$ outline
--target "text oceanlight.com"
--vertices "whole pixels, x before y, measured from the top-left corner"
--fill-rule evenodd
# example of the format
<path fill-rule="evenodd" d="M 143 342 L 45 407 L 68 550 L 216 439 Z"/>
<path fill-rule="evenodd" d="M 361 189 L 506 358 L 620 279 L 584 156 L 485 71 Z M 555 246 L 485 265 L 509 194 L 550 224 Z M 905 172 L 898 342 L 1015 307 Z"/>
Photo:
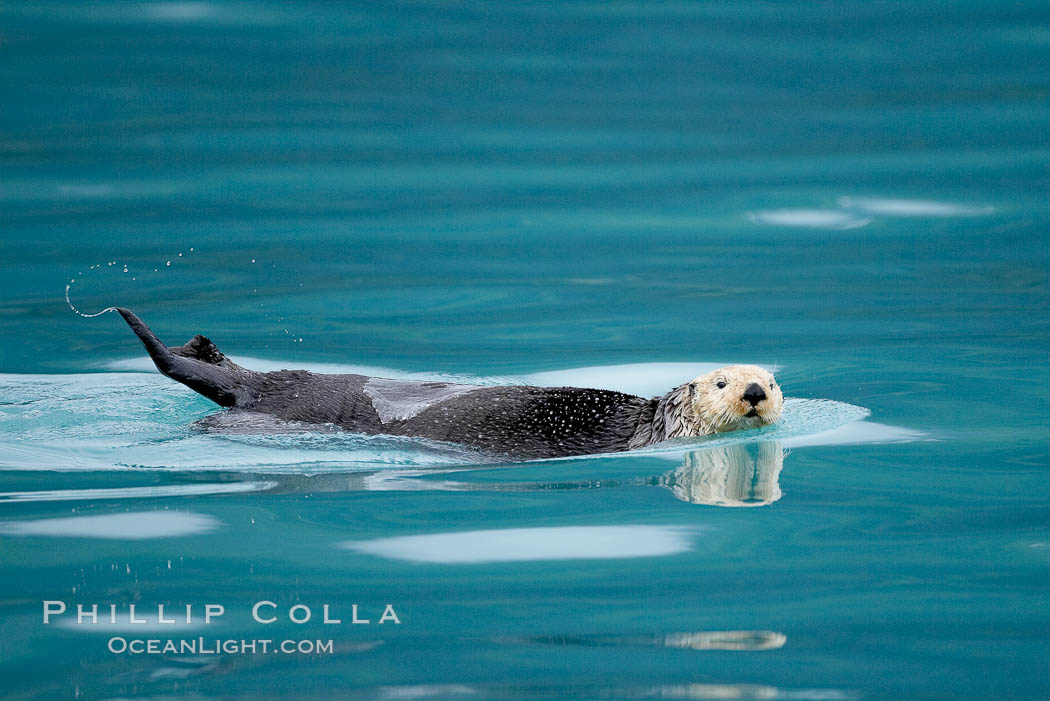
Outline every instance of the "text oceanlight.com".
<path fill-rule="evenodd" d="M 201 637 L 194 639 L 129 639 L 117 636 L 109 639 L 106 649 L 115 654 L 193 654 L 191 655 L 276 653 L 285 654 L 333 654 L 334 648 L 333 640 L 290 640 L 276 641 L 268 639 L 208 639 Z"/>

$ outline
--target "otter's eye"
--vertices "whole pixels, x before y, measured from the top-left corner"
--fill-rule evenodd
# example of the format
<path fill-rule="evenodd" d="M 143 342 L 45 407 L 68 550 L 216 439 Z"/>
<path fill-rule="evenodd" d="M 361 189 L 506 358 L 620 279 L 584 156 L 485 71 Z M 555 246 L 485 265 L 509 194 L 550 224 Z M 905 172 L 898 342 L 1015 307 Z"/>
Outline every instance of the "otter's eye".
<path fill-rule="evenodd" d="M 716 386 L 720 389 L 722 389 L 726 387 L 726 382 L 722 381 L 718 381 Z"/>

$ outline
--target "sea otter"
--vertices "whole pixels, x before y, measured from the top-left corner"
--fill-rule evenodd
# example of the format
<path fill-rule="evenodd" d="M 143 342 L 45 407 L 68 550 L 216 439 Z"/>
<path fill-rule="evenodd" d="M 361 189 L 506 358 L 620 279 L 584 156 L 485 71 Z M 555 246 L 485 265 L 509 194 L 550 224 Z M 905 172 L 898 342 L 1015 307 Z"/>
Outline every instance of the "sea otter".
<path fill-rule="evenodd" d="M 527 460 L 630 450 L 677 437 L 697 436 L 772 424 L 780 418 L 784 396 L 771 373 L 750 364 L 727 366 L 680 385 L 664 395 L 650 399 L 614 391 L 568 387 L 492 386 L 384 379 L 355 374 L 318 374 L 303 370 L 257 372 L 235 365 L 206 337 L 198 335 L 180 347 L 166 347 L 140 318 L 128 309 L 116 308 L 144 345 L 160 372 L 228 409 L 268 414 L 284 420 L 335 425 L 354 432 L 420 437 L 469 445 L 484 451 Z"/>

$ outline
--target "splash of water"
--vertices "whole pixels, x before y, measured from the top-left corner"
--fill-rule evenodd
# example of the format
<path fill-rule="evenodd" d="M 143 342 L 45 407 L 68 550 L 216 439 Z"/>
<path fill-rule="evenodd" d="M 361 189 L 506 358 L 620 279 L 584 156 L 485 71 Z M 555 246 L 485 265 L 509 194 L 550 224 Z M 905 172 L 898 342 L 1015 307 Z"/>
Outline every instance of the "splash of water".
<path fill-rule="evenodd" d="M 71 288 L 78 278 L 72 278 L 65 288 L 65 300 L 72 311 L 83 318 L 91 318 L 100 316 L 108 312 L 116 311 L 116 307 L 108 307 L 95 313 L 87 313 L 78 309 L 71 301 Z M 294 344 L 303 344 L 305 339 L 292 329 L 284 328 L 282 333 Z M 154 274 L 160 272 L 160 267 L 171 268 L 174 261 L 178 262 L 177 258 L 184 258 L 184 253 L 180 250 L 173 259 L 165 259 L 163 266 L 158 263 L 153 269 Z M 105 262 L 106 267 L 120 267 L 123 273 L 129 273 L 130 271 L 128 263 L 119 263 L 116 259 Z M 103 263 L 89 266 L 88 272 L 103 268 Z M 192 255 L 195 251 L 194 247 L 190 247 L 187 252 Z M 269 313 L 264 312 L 263 317 L 271 318 Z M 271 263 L 271 268 L 276 269 L 277 263 Z M 256 264 L 258 259 L 252 258 L 251 263 Z M 137 281 L 137 276 L 132 276 L 131 281 Z M 284 318 L 280 317 L 277 322 L 285 322 Z M 258 293 L 258 289 L 253 289 L 252 293 Z M 300 281 L 299 286 L 304 286 Z M 264 307 L 261 302 L 259 307 Z M 85 275 L 81 271 L 80 276 Z"/>
<path fill-rule="evenodd" d="M 72 311 L 78 315 L 85 318 L 90 318 L 97 317 L 106 313 L 116 311 L 116 307 L 108 307 L 95 313 L 86 313 L 81 311 L 72 303 L 70 295 L 72 286 L 76 282 L 77 278 L 73 278 L 65 285 L 65 300 Z M 88 271 L 102 268 L 102 263 L 89 266 Z M 122 265 L 122 272 L 127 273 L 130 271 L 127 262 Z M 112 267 L 117 265 L 117 260 L 106 262 L 107 267 Z M 172 262 L 171 260 L 167 260 L 165 267 L 170 267 Z M 178 252 L 177 257 L 183 257 L 183 252 Z M 193 253 L 195 248 L 190 247 L 188 252 Z M 137 276 L 134 276 L 130 279 L 137 282 Z M 158 268 L 154 268 L 154 272 L 158 272 Z"/>
<path fill-rule="evenodd" d="M 91 314 L 85 313 L 76 308 L 71 301 L 70 296 L 70 291 L 73 283 L 75 283 L 75 277 L 65 286 L 65 299 L 71 310 L 78 315 L 85 318 L 91 318 L 99 316 L 108 312 L 116 311 L 116 307 L 108 307 L 96 313 Z"/>

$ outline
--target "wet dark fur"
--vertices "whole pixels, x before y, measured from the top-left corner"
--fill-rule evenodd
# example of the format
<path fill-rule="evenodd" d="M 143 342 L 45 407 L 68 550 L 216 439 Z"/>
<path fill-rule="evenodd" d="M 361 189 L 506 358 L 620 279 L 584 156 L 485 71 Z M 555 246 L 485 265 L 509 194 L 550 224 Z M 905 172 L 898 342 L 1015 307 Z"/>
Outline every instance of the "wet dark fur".
<path fill-rule="evenodd" d="M 438 383 L 415 383 L 378 380 L 396 386 L 391 391 L 423 396 L 460 391 L 455 396 L 435 402 L 407 418 L 382 418 L 366 387 L 375 378 L 354 374 L 319 374 L 297 369 L 258 373 L 233 364 L 208 338 L 198 335 L 181 347 L 166 347 L 130 309 L 117 309 L 145 346 L 160 371 L 224 407 L 268 414 L 284 420 L 336 425 L 354 432 L 411 436 L 459 443 L 519 458 L 542 458 L 628 450 L 665 439 L 665 415 L 677 405 L 678 390 L 653 400 L 608 390 L 519 386 L 475 387 Z"/>

